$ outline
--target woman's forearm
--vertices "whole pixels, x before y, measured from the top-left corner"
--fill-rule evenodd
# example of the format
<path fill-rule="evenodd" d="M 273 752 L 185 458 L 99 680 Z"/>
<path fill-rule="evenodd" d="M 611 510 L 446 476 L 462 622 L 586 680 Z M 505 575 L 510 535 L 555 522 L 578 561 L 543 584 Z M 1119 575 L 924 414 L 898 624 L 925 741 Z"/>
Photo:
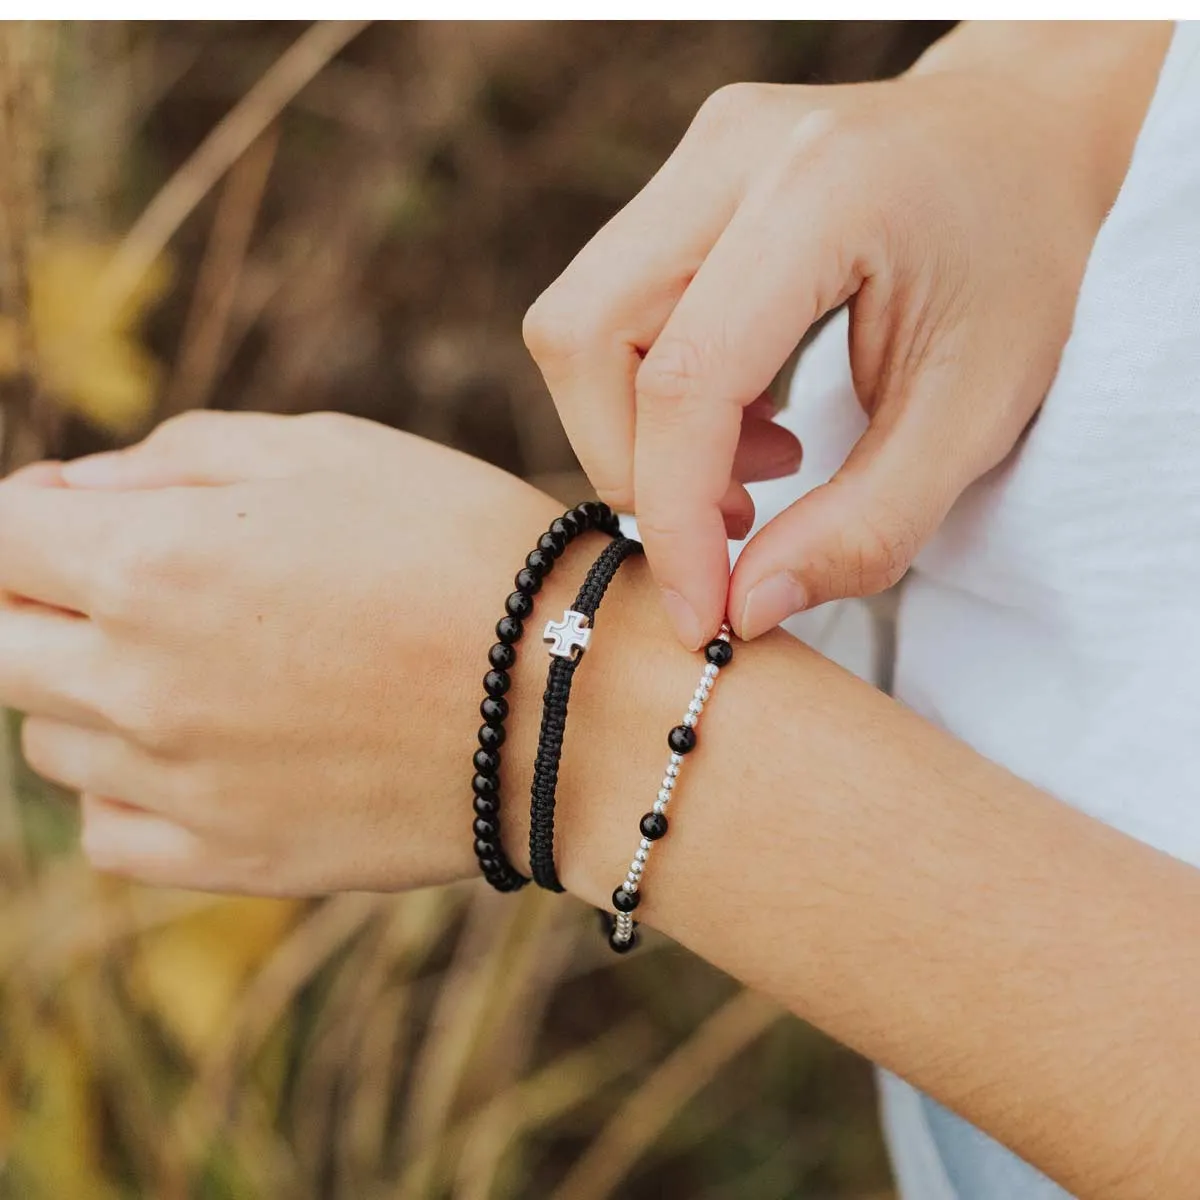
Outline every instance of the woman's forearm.
<path fill-rule="evenodd" d="M 1173 30 L 1173 22 L 1099 21 L 966 21 L 927 51 L 910 72 L 915 75 L 950 74 L 1009 76 L 1019 87 L 1043 98 L 1038 120 L 1049 126 L 1060 124 L 1080 152 L 1078 164 L 1092 176 L 1097 219 L 1102 219 L 1118 192 Z"/>
<path fill-rule="evenodd" d="M 1194 1194 L 1200 1148 L 1190 1134 L 1200 1077 L 1200 1039 L 1193 1016 L 1200 989 L 1200 873 L 1118 833 L 1022 782 L 781 632 L 737 648 L 735 664 L 722 675 L 671 807 L 671 831 L 652 858 L 638 916 L 874 1060 L 896 1071 L 1005 1142 L 1081 1196 L 1164 1198 Z M 559 791 L 559 870 L 569 890 L 604 907 L 634 848 L 638 819 L 654 799 L 666 749 L 665 735 L 689 699 L 698 661 L 674 644 L 643 562 L 628 564 L 604 605 L 592 646 L 576 680 Z M 514 687 L 510 763 L 531 763 L 545 660 L 527 654 Z M 524 835 L 523 779 L 513 775 L 505 820 L 515 849 Z M 542 604 L 555 614 L 570 598 L 556 578 Z"/>

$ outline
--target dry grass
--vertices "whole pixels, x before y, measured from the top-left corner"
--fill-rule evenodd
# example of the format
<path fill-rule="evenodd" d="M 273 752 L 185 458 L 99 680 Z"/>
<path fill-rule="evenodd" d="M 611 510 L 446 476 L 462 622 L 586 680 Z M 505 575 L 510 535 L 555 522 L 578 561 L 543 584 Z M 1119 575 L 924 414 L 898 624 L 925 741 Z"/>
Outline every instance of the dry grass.
<path fill-rule="evenodd" d="M 0 24 L 0 421 L 0 455 L 6 468 L 48 452 L 70 454 L 135 434 L 174 410 L 204 404 L 288 411 L 340 406 L 457 444 L 569 493 L 583 484 L 517 335 L 521 312 L 581 241 L 651 173 L 706 92 L 735 77 L 870 76 L 910 58 L 932 31 L 899 26 L 419 25 L 312 25 L 43 26 Z M 92 875 L 74 850 L 74 804 L 21 767 L 9 724 L 0 766 L 0 1200 L 499 1198 L 695 1197 L 704 1200 L 884 1196 L 886 1183 L 866 1067 L 677 949 L 658 942 L 631 963 L 604 955 L 577 905 L 529 893 L 509 901 L 472 885 L 396 898 L 350 895 L 304 904 L 214 898 L 136 888 Z M 95 324 L 77 331 L 81 295 L 90 291 Z"/>

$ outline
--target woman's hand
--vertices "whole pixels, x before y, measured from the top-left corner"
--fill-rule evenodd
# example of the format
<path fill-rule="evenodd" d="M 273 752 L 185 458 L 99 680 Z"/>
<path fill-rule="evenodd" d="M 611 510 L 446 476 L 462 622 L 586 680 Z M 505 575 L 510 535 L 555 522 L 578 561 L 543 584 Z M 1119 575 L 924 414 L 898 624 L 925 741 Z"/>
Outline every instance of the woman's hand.
<path fill-rule="evenodd" d="M 637 514 L 648 557 L 681 640 L 694 647 L 714 631 L 726 607 L 740 635 L 753 638 L 797 610 L 841 596 L 875 592 L 895 582 L 965 487 L 1007 455 L 1048 389 L 1071 324 L 1077 291 L 1094 236 L 1117 191 L 1170 31 L 1147 25 L 1029 27 L 1000 23 L 954 33 L 911 74 L 890 82 L 840 87 L 741 85 L 721 89 L 705 104 L 676 151 L 639 196 L 603 229 L 529 311 L 524 331 L 580 459 L 603 499 Z M 800 452 L 791 435 L 765 421 L 759 398 L 814 320 L 849 301 L 850 353 L 856 392 L 872 423 L 836 477 L 773 520 L 749 543 L 729 581 L 726 536 L 745 537 L 754 509 L 742 483 L 795 470 Z"/>
<path fill-rule="evenodd" d="M 440 446 L 351 417 L 205 413 L 177 418 L 128 452 L 78 461 L 62 469 L 68 487 L 56 487 L 50 466 L 0 485 L 0 588 L 13 597 L 0 606 L 0 703 L 26 711 L 24 749 L 35 770 L 83 793 L 84 847 L 96 866 L 152 881 L 210 889 L 286 894 L 409 887 L 466 875 L 473 869 L 466 788 L 490 633 L 516 568 L 557 505 L 513 477 Z"/>

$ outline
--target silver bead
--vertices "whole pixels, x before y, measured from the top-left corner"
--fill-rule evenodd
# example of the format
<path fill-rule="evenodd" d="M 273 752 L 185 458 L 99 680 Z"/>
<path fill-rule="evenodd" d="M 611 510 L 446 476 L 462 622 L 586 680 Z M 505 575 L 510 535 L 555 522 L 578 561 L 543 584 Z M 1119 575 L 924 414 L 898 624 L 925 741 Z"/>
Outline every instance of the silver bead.
<path fill-rule="evenodd" d="M 647 860 L 649 856 L 649 850 L 640 847 L 635 853 L 635 860 L 644 864 Z"/>
<path fill-rule="evenodd" d="M 665 811 L 666 805 L 665 801 L 656 799 L 653 805 L 653 811 L 656 813 L 661 814 Z"/>
<path fill-rule="evenodd" d="M 665 804 L 669 802 L 671 798 L 670 790 L 664 787 L 658 791 L 657 799 Z"/>
<path fill-rule="evenodd" d="M 644 869 L 644 862 L 635 858 L 630 865 L 630 873 L 635 876 L 640 876 Z"/>
<path fill-rule="evenodd" d="M 668 792 L 672 791 L 675 786 L 676 778 L 667 774 L 662 780 L 660 792 L 664 790 Z"/>
<path fill-rule="evenodd" d="M 717 664 L 709 663 L 704 667 L 704 676 L 711 680 L 716 678 L 720 669 Z"/>
<path fill-rule="evenodd" d="M 718 635 L 718 640 L 728 643 L 731 639 L 731 630 L 727 625 L 722 627 Z"/>
<path fill-rule="evenodd" d="M 632 876 L 627 876 L 622 886 L 625 891 L 633 894 L 637 892 L 639 884 L 636 878 Z"/>
<path fill-rule="evenodd" d="M 670 759 L 670 764 L 678 768 L 683 760 L 683 756 L 676 752 L 672 752 Z"/>
<path fill-rule="evenodd" d="M 682 718 L 682 724 L 687 727 L 693 727 L 696 723 L 696 714 L 687 711 Z"/>
<path fill-rule="evenodd" d="M 640 841 L 639 848 L 648 851 L 651 849 L 653 844 L 650 839 L 643 837 Z"/>
<path fill-rule="evenodd" d="M 712 677 L 706 675 L 701 677 L 698 685 L 697 692 L 702 693 L 706 696 L 711 690 L 713 686 L 713 681 Z"/>
<path fill-rule="evenodd" d="M 689 704 L 688 710 L 690 714 L 698 716 L 703 711 L 703 700 L 693 699 Z"/>
<path fill-rule="evenodd" d="M 667 766 L 665 774 L 672 779 L 676 778 L 679 774 L 679 764 L 673 760 Z"/>

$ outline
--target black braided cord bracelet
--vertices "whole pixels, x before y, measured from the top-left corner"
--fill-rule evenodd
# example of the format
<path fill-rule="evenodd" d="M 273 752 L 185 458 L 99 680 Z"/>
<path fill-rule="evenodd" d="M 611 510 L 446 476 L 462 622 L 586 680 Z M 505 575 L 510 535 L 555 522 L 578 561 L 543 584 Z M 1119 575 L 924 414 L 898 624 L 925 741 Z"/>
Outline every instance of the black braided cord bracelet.
<path fill-rule="evenodd" d="M 479 748 L 473 753 L 473 820 L 474 850 L 481 870 L 489 884 L 503 892 L 515 891 L 530 881 L 513 867 L 503 848 L 500 830 L 500 782 L 501 748 L 505 740 L 504 722 L 508 714 L 507 693 L 511 685 L 510 670 L 517 660 L 516 644 L 524 633 L 524 620 L 532 615 L 536 593 L 560 556 L 578 535 L 594 529 L 615 537 L 620 533 L 617 518 L 606 504 L 586 500 L 552 521 L 514 579 L 515 589 L 505 600 L 505 613 L 495 627 L 497 642 L 488 650 L 489 669 L 483 680 L 485 694 L 479 709 L 484 722 L 478 732 Z"/>
<path fill-rule="evenodd" d="M 565 891 L 557 875 L 554 857 L 554 830 L 556 791 L 572 682 L 591 635 L 596 612 L 609 586 L 623 562 L 631 556 L 642 552 L 642 543 L 618 535 L 600 554 L 589 571 L 571 609 L 565 611 L 562 622 L 548 622 L 543 637 L 551 646 L 551 664 L 548 671 L 541 725 L 531 793 L 530 860 L 533 879 L 542 888 L 557 892 Z"/>

